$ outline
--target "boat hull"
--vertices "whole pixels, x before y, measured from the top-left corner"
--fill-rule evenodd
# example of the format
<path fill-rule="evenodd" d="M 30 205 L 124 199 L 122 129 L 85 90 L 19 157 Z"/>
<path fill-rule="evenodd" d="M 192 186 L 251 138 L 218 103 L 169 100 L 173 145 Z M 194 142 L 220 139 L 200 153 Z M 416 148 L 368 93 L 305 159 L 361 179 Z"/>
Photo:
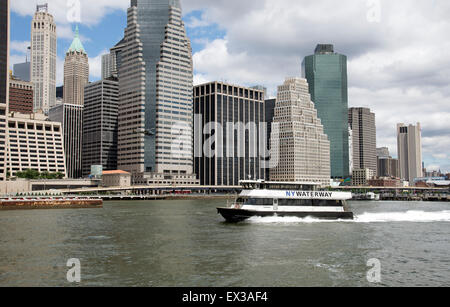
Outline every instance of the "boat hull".
<path fill-rule="evenodd" d="M 218 213 L 222 215 L 225 220 L 230 223 L 236 223 L 244 221 L 252 217 L 271 217 L 275 216 L 280 217 L 292 217 L 305 218 L 309 217 L 324 220 L 353 220 L 354 216 L 352 212 L 287 212 L 265 211 L 255 211 L 239 209 L 229 208 L 218 208 Z"/>

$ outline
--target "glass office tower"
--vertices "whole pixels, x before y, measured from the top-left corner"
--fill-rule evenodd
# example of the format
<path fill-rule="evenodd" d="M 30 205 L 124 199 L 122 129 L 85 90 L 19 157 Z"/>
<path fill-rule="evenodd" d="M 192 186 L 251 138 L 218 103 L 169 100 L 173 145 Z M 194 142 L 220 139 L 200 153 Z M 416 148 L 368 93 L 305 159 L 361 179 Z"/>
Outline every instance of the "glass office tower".
<path fill-rule="evenodd" d="M 134 174 L 164 174 L 165 178 L 173 176 L 186 176 L 193 173 L 193 104 L 192 100 L 193 78 L 192 49 L 182 19 L 180 0 L 132 0 L 128 13 L 128 21 L 125 33 L 122 55 L 122 65 L 119 71 L 119 112 L 118 167 Z"/>
<path fill-rule="evenodd" d="M 315 50 L 315 54 L 304 58 L 302 65 L 302 71 L 303 77 L 307 79 L 312 100 L 314 102 L 325 131 L 329 138 L 331 145 L 331 176 L 334 178 L 345 178 L 349 176 L 349 161 L 348 112 L 348 92 L 347 69 L 347 56 L 335 53 L 333 45 L 318 45 Z"/>

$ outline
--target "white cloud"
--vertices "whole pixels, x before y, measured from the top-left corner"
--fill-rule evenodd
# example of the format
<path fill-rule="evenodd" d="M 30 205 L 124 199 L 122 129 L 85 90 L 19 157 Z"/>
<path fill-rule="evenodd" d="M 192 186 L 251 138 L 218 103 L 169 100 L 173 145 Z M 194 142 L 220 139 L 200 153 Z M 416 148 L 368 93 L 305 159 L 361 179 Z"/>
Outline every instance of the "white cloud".
<path fill-rule="evenodd" d="M 288 0 L 218 0 L 213 2 L 205 0 L 184 0 L 183 5 L 189 11 L 203 9 L 201 20 L 196 23 L 214 21 L 220 29 L 224 29 L 227 35 L 222 39 L 206 42 L 204 49 L 194 54 L 194 64 L 199 80 L 225 80 L 246 85 L 262 84 L 268 87 L 269 93 L 274 94 L 277 86 L 288 76 L 301 74 L 301 62 L 305 56 L 312 53 L 317 43 L 333 43 L 337 52 L 348 55 L 349 93 L 349 106 L 368 106 L 377 114 L 378 146 L 389 146 L 392 153 L 396 155 L 396 124 L 402 122 L 407 124 L 421 122 L 423 130 L 423 149 L 426 164 L 438 165 L 444 169 L 450 170 L 450 160 L 442 154 L 450 151 L 450 60 L 450 42 L 446 39 L 450 30 L 448 19 L 450 12 L 450 2 L 423 1 L 415 0 L 381 1 L 381 23 L 370 23 L 367 18 L 368 8 L 366 1 L 343 0 L 338 2 L 331 0 L 308 1 Z"/>
<path fill-rule="evenodd" d="M 118 9 L 126 10 L 131 2 L 122 0 L 97 0 L 93 1 L 87 0 L 79 0 L 80 6 L 80 11 L 81 23 L 90 26 L 94 26 L 101 22 L 102 18 L 107 14 Z M 49 12 L 54 16 L 55 20 L 58 25 L 70 24 L 72 21 L 70 17 L 73 9 L 75 6 L 71 3 L 75 3 L 74 1 L 60 0 L 47 0 L 45 1 L 49 6 Z M 32 4 L 40 4 L 44 1 L 16 0 L 11 1 L 11 10 L 23 16 L 32 16 L 35 12 L 36 6 Z"/>

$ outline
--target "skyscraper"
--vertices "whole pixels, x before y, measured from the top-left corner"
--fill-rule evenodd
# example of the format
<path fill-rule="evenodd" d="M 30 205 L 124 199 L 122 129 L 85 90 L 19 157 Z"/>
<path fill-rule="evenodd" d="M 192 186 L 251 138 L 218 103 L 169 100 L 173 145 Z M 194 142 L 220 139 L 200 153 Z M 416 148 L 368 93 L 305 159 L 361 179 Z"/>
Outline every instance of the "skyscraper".
<path fill-rule="evenodd" d="M 325 133 L 327 134 L 331 145 L 331 176 L 334 178 L 343 178 L 348 177 L 349 173 L 348 114 L 348 91 L 347 68 L 347 56 L 335 53 L 333 45 L 325 45 L 319 44 L 315 50 L 315 54 L 304 58 L 302 65 L 302 73 L 309 83 L 309 91 L 323 125 Z"/>
<path fill-rule="evenodd" d="M 376 137 L 376 129 L 375 114 L 371 112 L 369 108 L 350 108 L 348 112 L 349 124 L 352 131 L 352 146 L 353 152 L 351 152 L 353 164 L 353 169 L 369 169 L 376 173 L 377 169 L 377 160 Z"/>
<path fill-rule="evenodd" d="M 398 156 L 400 168 L 400 173 L 401 179 L 408 180 L 412 184 L 415 178 L 423 177 L 422 160 L 421 128 L 420 123 L 417 123 L 417 126 L 411 125 L 407 126 L 403 124 L 397 124 L 398 146 Z"/>
<path fill-rule="evenodd" d="M 192 50 L 182 19 L 180 0 L 132 0 L 128 11 L 127 26 L 125 30 L 124 45 L 121 54 L 122 64 L 119 70 L 119 97 L 118 168 L 132 173 L 144 175 L 149 178 L 163 174 L 167 178 L 180 175 L 184 176 L 193 174 L 193 104 L 192 100 L 193 78 Z M 173 144 L 177 144 L 178 149 L 174 150 Z"/>
<path fill-rule="evenodd" d="M 41 110 L 48 113 L 50 107 L 56 105 L 56 64 L 57 48 L 56 25 L 52 15 L 48 13 L 48 4 L 43 5 L 37 5 L 37 9 L 31 24 L 31 80 L 34 84 L 34 111 Z"/>
<path fill-rule="evenodd" d="M 8 132 L 7 121 L 8 117 L 9 85 L 9 75 L 8 71 L 9 63 L 9 54 L 10 14 L 9 0 L 0 2 L 0 181 L 6 180 L 7 174 L 7 163 L 8 159 L 7 155 L 8 143 Z"/>
<path fill-rule="evenodd" d="M 49 112 L 49 117 L 51 121 L 62 123 L 62 130 L 64 146 L 67 175 L 68 178 L 77 179 L 82 177 L 82 136 L 83 114 L 83 105 L 78 105 L 63 104 L 51 108 Z"/>
<path fill-rule="evenodd" d="M 76 26 L 75 35 L 72 43 L 66 54 L 64 66 L 64 86 L 63 88 L 64 92 L 63 97 L 64 103 L 74 105 L 84 105 L 84 88 L 89 80 L 89 67 L 88 56 L 79 37 L 79 31 L 78 26 Z"/>
<path fill-rule="evenodd" d="M 308 84 L 306 80 L 301 78 L 287 78 L 284 84 L 278 87 L 278 92 L 272 130 L 271 141 L 271 157 L 275 163 L 270 170 L 270 177 L 271 181 L 310 182 L 321 183 L 324 185 L 330 185 L 330 143 L 319 118 L 313 102 L 312 103 L 308 89 Z"/>
<path fill-rule="evenodd" d="M 218 82 L 213 82 L 194 87 L 194 110 L 196 118 L 195 141 L 196 148 L 195 163 L 195 172 L 198 176 L 201 185 L 224 186 L 239 186 L 239 180 L 254 180 L 265 179 L 265 171 L 260 162 L 261 156 L 260 152 L 262 143 L 266 140 L 262 133 L 260 124 L 264 122 L 264 90 L 250 88 Z M 212 152 L 205 152 L 204 148 L 208 148 Z"/>
<path fill-rule="evenodd" d="M 22 80 L 23 81 L 30 82 L 31 70 L 31 63 L 29 62 L 25 62 L 23 63 L 18 63 L 13 65 L 13 72 L 14 76 Z"/>
<path fill-rule="evenodd" d="M 102 56 L 102 79 L 107 79 L 111 77 L 116 78 L 118 78 L 118 71 L 120 67 L 121 63 L 121 53 L 125 45 L 125 43 L 123 39 L 121 41 L 117 43 L 114 47 L 110 49 L 110 53 L 106 54 Z"/>
<path fill-rule="evenodd" d="M 117 142 L 118 120 L 118 80 L 112 78 L 88 84 L 85 88 L 83 124 L 83 148 L 82 152 L 83 166 L 83 176 L 89 175 L 91 170 L 91 165 L 102 165 L 105 171 L 117 170 Z"/>

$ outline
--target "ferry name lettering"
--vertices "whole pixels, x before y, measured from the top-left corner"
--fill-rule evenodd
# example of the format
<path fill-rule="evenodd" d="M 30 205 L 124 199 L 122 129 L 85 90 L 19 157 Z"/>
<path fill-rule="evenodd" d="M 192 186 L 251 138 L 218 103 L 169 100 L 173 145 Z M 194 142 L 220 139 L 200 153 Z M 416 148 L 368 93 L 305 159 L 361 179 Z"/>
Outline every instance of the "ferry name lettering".
<path fill-rule="evenodd" d="M 312 192 L 302 191 L 300 192 L 286 191 L 286 196 L 289 197 L 308 197 L 312 198 L 312 197 L 331 198 L 332 196 L 332 192 Z"/>

